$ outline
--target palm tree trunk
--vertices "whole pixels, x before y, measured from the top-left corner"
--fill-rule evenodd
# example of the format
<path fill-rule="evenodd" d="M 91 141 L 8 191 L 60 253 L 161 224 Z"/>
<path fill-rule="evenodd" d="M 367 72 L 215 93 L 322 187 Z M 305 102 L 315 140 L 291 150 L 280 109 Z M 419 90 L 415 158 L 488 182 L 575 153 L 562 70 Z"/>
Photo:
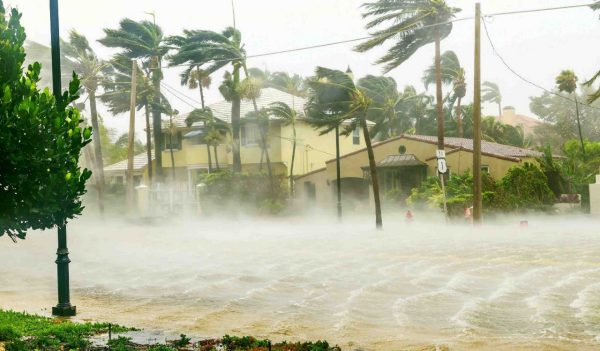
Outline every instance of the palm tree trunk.
<path fill-rule="evenodd" d="M 205 103 L 204 98 L 203 89 L 200 77 L 200 75 L 198 75 L 198 85 L 200 94 L 201 102 L 201 106 L 203 110 L 205 107 Z M 208 159 L 208 163 L 209 173 L 213 172 L 212 171 L 212 162 L 211 157 L 210 146 L 208 142 L 206 142 L 207 151 Z M 205 132 L 207 127 L 207 123 L 205 122 L 204 121 Z M 197 68 L 197 72 L 200 73 L 200 69 L 198 65 Z"/>
<path fill-rule="evenodd" d="M 273 175 L 270 160 L 269 154 L 267 148 L 267 143 L 266 132 L 262 131 L 264 132 L 261 132 L 262 136 L 262 142 L 265 156 L 267 165 L 267 169 L 270 183 L 271 197 L 274 201 L 275 195 L 275 191 Z M 267 123 L 267 127 L 268 129 L 268 125 Z"/>
<path fill-rule="evenodd" d="M 576 95 L 574 95 L 576 110 L 576 117 L 578 128 L 579 135 L 581 146 L 583 159 L 584 161 L 586 160 L 586 156 L 584 140 L 582 134 L 580 119 L 579 106 L 578 100 Z"/>
<path fill-rule="evenodd" d="M 498 120 L 500 121 L 502 114 L 502 107 L 500 101 L 498 104 L 499 109 L 499 113 Z"/>
<path fill-rule="evenodd" d="M 101 214 L 104 212 L 104 186 L 105 184 L 103 166 L 103 159 L 102 154 L 100 133 L 96 103 L 96 96 L 94 90 L 90 90 L 89 95 L 91 114 L 91 119 L 93 131 L 93 140 L 95 164 L 97 178 L 95 176 L 98 195 L 99 210 Z"/>
<path fill-rule="evenodd" d="M 292 153 L 290 169 L 290 196 L 294 198 L 294 184 L 293 173 L 295 160 L 296 146 L 297 142 L 296 141 L 296 134 L 295 121 L 292 120 L 293 138 L 293 142 Z"/>
<path fill-rule="evenodd" d="M 438 150 L 444 150 L 444 121 L 443 102 L 442 89 L 441 66 L 440 39 L 439 30 L 436 30 L 435 47 L 435 63 L 436 73 L 435 71 L 436 79 L 436 99 L 437 121 L 437 139 L 438 137 L 437 146 Z"/>
<path fill-rule="evenodd" d="M 152 99 L 152 112 L 154 140 L 156 167 L 155 174 L 158 181 L 162 181 L 163 174 L 162 165 L 162 151 L 163 147 L 160 102 L 160 87 L 161 77 L 160 62 L 157 56 L 152 56 L 152 81 L 154 89 Z"/>
<path fill-rule="evenodd" d="M 213 145 L 213 148 L 215 157 L 216 169 L 219 170 L 220 170 L 219 162 L 218 160 L 217 145 Z"/>
<path fill-rule="evenodd" d="M 170 145 L 169 150 L 170 148 L 170 153 L 172 176 L 172 181 L 175 182 L 175 166 L 173 148 L 172 139 L 172 135 L 173 134 L 169 133 L 169 141 Z"/>
<path fill-rule="evenodd" d="M 456 112 L 458 131 L 458 135 L 461 139 L 462 138 L 464 137 L 464 133 L 462 121 L 462 117 L 461 100 L 462 98 L 459 96 L 457 100 L 457 105 Z"/>
<path fill-rule="evenodd" d="M 232 171 L 237 173 L 241 172 L 240 138 L 240 119 L 241 99 L 238 93 L 234 91 L 232 102 L 231 125 L 232 123 L 232 150 L 233 158 L 232 167 Z M 239 73 L 240 65 L 234 65 L 233 74 L 233 79 L 234 87 L 239 87 L 240 81 L 240 71 Z"/>
<path fill-rule="evenodd" d="M 147 165 L 149 181 L 150 185 L 152 182 L 153 175 L 152 154 L 152 143 L 151 139 L 150 116 L 150 111 L 147 102 L 144 107 L 145 111 L 146 133 Z"/>
<path fill-rule="evenodd" d="M 376 164 L 373 150 L 366 121 L 366 112 L 361 118 L 361 128 L 363 129 L 363 133 L 366 145 L 369 162 L 369 166 L 371 175 L 372 186 L 375 204 L 376 226 L 377 230 L 382 228 L 382 220 L 381 205 L 379 191 L 379 180 L 378 180 Z"/>

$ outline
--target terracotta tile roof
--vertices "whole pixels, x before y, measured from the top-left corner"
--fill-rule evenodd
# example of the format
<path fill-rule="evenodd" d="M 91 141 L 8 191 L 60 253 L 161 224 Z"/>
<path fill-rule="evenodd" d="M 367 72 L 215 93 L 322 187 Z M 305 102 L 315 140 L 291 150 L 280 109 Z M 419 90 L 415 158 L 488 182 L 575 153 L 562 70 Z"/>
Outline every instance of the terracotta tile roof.
<path fill-rule="evenodd" d="M 125 172 L 127 169 L 128 160 L 126 159 L 104 167 L 104 172 Z M 144 169 L 147 165 L 147 153 L 145 152 L 134 156 L 134 165 L 133 170 L 138 171 Z M 154 151 L 152 151 L 152 160 L 154 160 Z"/>
<path fill-rule="evenodd" d="M 538 151 L 512 146 L 485 141 L 481 140 L 481 151 L 487 154 L 508 157 L 515 157 L 519 158 L 526 157 L 542 157 L 543 153 Z M 444 140 L 446 146 L 452 148 L 462 148 L 471 151 L 473 150 L 473 139 L 450 137 L 445 137 Z M 402 137 L 408 139 L 421 141 L 434 144 L 437 144 L 437 136 L 409 135 L 403 135 Z"/>

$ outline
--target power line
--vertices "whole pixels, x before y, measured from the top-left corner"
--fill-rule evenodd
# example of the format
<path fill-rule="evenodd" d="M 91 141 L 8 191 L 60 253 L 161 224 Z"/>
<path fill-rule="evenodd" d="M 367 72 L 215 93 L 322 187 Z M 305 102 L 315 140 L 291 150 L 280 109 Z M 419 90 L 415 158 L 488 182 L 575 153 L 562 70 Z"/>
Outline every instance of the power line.
<path fill-rule="evenodd" d="M 372 36 L 366 36 L 362 37 L 332 42 L 313 45 L 289 49 L 275 51 L 245 56 L 246 59 L 256 58 L 275 55 L 294 52 L 307 50 L 331 46 L 349 43 L 359 41 L 365 40 L 373 38 Z M 463 17 L 440 23 L 421 26 L 415 29 L 422 29 L 440 26 L 456 22 L 473 19 L 473 15 L 468 17 Z M 168 68 L 186 66 L 191 66 L 187 63 L 169 66 L 163 66 L 163 68 Z M 231 60 L 222 59 L 224 60 L 213 60 L 208 62 L 215 63 L 224 62 L 228 62 Z"/>
<path fill-rule="evenodd" d="M 488 14 L 487 15 L 483 15 L 483 17 L 488 18 L 498 16 L 529 13 L 548 11 L 568 9 L 584 7 L 589 7 L 594 4 L 593 3 L 591 4 L 586 4 L 572 5 L 555 7 L 541 8 L 537 9 L 521 10 L 501 12 Z"/>
<path fill-rule="evenodd" d="M 162 83 L 161 82 L 161 86 L 166 89 L 168 93 L 177 99 L 191 107 L 195 109 L 198 108 L 197 106 L 193 105 L 184 99 L 180 97 L 169 88 L 165 85 Z"/>
<path fill-rule="evenodd" d="M 573 103 L 577 103 L 576 102 L 576 101 L 570 98 L 554 91 L 548 89 L 526 78 L 514 70 L 500 54 L 496 48 L 492 40 L 487 27 L 486 21 L 482 20 L 487 38 L 491 46 L 494 53 L 508 70 L 520 79 L 525 82 L 529 84 L 550 94 L 560 97 Z M 600 110 L 600 108 L 578 101 L 577 101 L 581 105 L 594 109 Z"/>
<path fill-rule="evenodd" d="M 181 96 L 186 98 L 196 104 L 202 104 L 202 102 L 191 97 L 190 97 L 184 93 L 166 83 L 162 82 L 161 83 L 161 84 L 175 91 Z"/>

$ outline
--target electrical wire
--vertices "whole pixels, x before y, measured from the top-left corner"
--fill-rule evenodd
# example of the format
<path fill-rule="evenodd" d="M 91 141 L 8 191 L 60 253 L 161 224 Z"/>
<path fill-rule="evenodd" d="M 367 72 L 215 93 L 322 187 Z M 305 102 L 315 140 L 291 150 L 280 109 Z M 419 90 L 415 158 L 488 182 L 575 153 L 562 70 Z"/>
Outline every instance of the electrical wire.
<path fill-rule="evenodd" d="M 246 56 L 245 59 L 257 58 L 262 57 L 308 50 L 325 47 L 349 43 L 365 40 L 373 38 L 372 36 L 366 36 L 362 37 L 344 40 L 301 47 L 289 49 L 274 51 L 251 55 Z M 456 22 L 473 19 L 475 16 L 471 16 L 467 17 L 463 17 L 440 23 L 433 24 L 420 26 L 416 29 L 421 29 L 435 27 L 444 25 Z M 183 64 L 174 65 L 168 66 L 161 66 L 164 68 L 168 68 L 186 66 L 191 66 L 188 62 Z M 214 63 L 227 62 L 232 61 L 227 59 L 221 60 L 212 60 L 206 63 Z"/>
<path fill-rule="evenodd" d="M 535 87 L 548 93 L 559 97 L 569 101 L 576 104 L 575 100 L 554 91 L 548 89 L 528 79 L 522 75 L 512 68 L 498 51 L 495 46 L 492 40 L 488 30 L 485 18 L 481 18 L 483 23 L 486 36 L 494 53 L 499 59 L 504 66 L 512 73 L 521 80 Z M 583 102 L 577 101 L 578 104 L 582 106 L 588 107 L 593 109 L 600 110 L 600 108 L 587 104 Z M 487 15 L 483 17 L 488 17 Z"/>
<path fill-rule="evenodd" d="M 552 7 L 535 9 L 523 10 L 510 11 L 494 13 L 483 15 L 483 17 L 488 18 L 498 16 L 529 13 L 548 11 L 568 9 L 585 7 L 589 7 L 594 4 L 592 3 L 588 4 L 568 5 L 566 6 Z"/>
<path fill-rule="evenodd" d="M 190 103 L 184 99 L 180 97 L 175 93 L 168 87 L 162 83 L 161 82 L 161 86 L 166 89 L 168 93 L 177 99 L 191 107 L 195 109 L 198 108 L 198 107 Z"/>

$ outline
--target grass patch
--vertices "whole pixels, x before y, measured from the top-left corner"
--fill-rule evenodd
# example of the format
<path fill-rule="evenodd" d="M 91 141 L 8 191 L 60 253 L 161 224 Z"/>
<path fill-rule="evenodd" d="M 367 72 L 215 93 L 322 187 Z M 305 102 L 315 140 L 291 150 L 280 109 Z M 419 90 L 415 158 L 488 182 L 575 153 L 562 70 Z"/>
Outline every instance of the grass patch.
<path fill-rule="evenodd" d="M 0 309 L 0 340 L 7 343 L 6 347 L 7 351 L 30 350 L 40 349 L 41 350 L 78 350 L 87 348 L 90 344 L 89 339 L 90 336 L 108 332 L 109 323 L 76 323 L 66 320 L 62 320 L 34 315 L 31 314 Z M 133 329 L 116 325 L 112 325 L 112 331 L 118 333 L 133 330 Z"/>

